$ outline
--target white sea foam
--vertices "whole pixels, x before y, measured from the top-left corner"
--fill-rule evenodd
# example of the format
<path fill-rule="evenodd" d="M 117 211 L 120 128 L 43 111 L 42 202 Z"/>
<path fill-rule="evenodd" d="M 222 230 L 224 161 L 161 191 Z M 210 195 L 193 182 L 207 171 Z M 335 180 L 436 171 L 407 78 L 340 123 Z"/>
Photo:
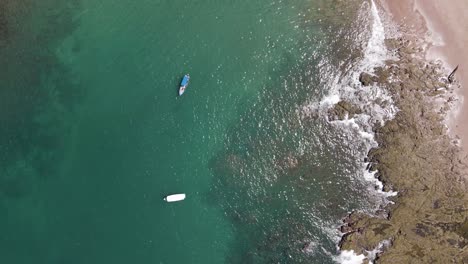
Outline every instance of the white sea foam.
<path fill-rule="evenodd" d="M 381 253 L 387 247 L 391 244 L 391 241 L 389 240 L 384 240 L 380 242 L 379 243 L 373 250 L 369 251 L 367 251 L 367 258 L 369 259 L 369 263 L 372 264 L 373 264 L 376 258 L 377 258 L 377 254 Z"/>
<path fill-rule="evenodd" d="M 368 181 L 373 183 L 376 188 L 377 193 L 378 193 L 384 196 L 385 197 L 390 197 L 395 196 L 399 193 L 395 191 L 383 191 L 383 183 L 377 179 L 375 175 L 376 175 L 377 171 L 371 171 L 373 172 L 366 170 L 366 169 L 369 164 L 370 163 L 365 163 L 363 167 L 364 167 L 364 178 Z"/>
<path fill-rule="evenodd" d="M 352 250 L 345 250 L 341 251 L 339 255 L 335 257 L 334 258 L 335 261 L 341 264 L 361 264 L 366 258 L 369 262 L 369 264 L 373 264 L 378 254 L 383 252 L 383 250 L 391 244 L 390 240 L 382 240 L 373 250 L 367 251 L 366 250 L 366 255 L 362 254 L 357 254 Z"/>
<path fill-rule="evenodd" d="M 339 253 L 341 254 L 334 258 L 334 259 L 337 263 L 346 264 L 359 264 L 363 263 L 363 262 L 366 257 L 362 254 L 358 255 L 352 250 L 348 251 L 349 250 L 344 250 Z"/>
<path fill-rule="evenodd" d="M 364 70 L 370 71 L 377 66 L 382 66 L 385 59 L 387 59 L 387 51 L 384 44 L 385 38 L 385 29 L 374 1 L 371 1 L 372 27 L 371 32 L 371 36 L 367 44 L 364 58 L 362 62 Z"/>

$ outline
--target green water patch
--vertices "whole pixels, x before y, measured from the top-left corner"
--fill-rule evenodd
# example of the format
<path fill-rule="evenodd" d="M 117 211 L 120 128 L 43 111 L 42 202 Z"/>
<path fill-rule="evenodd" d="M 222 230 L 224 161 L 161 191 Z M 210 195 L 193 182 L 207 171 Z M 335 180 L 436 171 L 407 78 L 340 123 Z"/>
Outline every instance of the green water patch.
<path fill-rule="evenodd" d="M 264 1 L 245 2 L 213 1 L 28 1 L 2 1 L 0 17 L 1 72 L 0 183 L 0 208 L 7 216 L 1 219 L 0 254 L 11 263 L 201 263 L 289 261 L 290 257 L 301 262 L 311 261 L 313 254 L 303 252 L 313 249 L 316 242 L 330 250 L 335 244 L 322 228 L 324 223 L 332 222 L 348 208 L 361 206 L 359 193 L 352 199 L 342 193 L 361 188 L 360 183 L 340 176 L 354 169 L 351 149 L 337 147 L 343 141 L 329 125 L 319 120 L 299 118 L 298 107 L 311 97 L 319 97 L 324 93 L 319 74 L 314 67 L 326 52 L 330 29 L 320 16 L 332 18 L 330 3 L 324 1 L 315 7 L 311 1 L 292 3 Z M 175 192 L 187 192 L 186 202 L 173 204 L 164 203 L 162 197 Z M 191 82 L 184 96 L 176 97 L 180 77 L 190 72 Z M 338 28 L 342 17 L 333 17 L 332 28 Z"/>
<path fill-rule="evenodd" d="M 22 181 L 21 171 L 34 174 L 38 177 L 45 177 L 53 175 L 53 170 L 61 154 L 59 150 L 66 135 L 70 133 L 72 123 L 69 119 L 77 102 L 82 98 L 83 92 L 69 68 L 65 65 L 55 56 L 54 49 L 59 41 L 72 32 L 76 25 L 69 17 L 69 12 L 77 7 L 70 7 L 66 5 L 62 8 L 54 2 L 41 4 L 42 9 L 31 10 L 25 7 L 26 3 L 19 1 L 11 2 L 7 1 L 3 3 L 2 12 L 6 35 L 1 36 L 3 47 L 1 51 L 2 76 L 1 80 L 1 117 L 2 121 L 0 143 L 2 149 L 0 160 L 0 165 L 6 172 L 2 174 L 7 182 Z M 47 10 L 48 4 L 56 8 L 61 15 L 52 16 Z M 4 190 L 8 192 L 16 192 L 19 196 L 21 191 Z M 30 25 L 36 25 L 38 29 L 30 28 Z M 22 185 L 12 183 L 11 185 Z"/>
<path fill-rule="evenodd" d="M 28 170 L 40 177 L 46 177 L 53 174 L 53 170 L 61 154 L 58 150 L 69 133 L 72 125 L 71 117 L 75 106 L 83 96 L 83 91 L 74 77 L 73 72 L 56 57 L 55 49 L 60 41 L 73 31 L 77 25 L 71 18 L 71 13 L 79 6 L 65 4 L 59 5 L 54 1 L 45 1 L 41 4 L 28 6 L 28 1 L 4 1 L 2 5 L 2 20 L 3 30 L 5 34 L 1 35 L 2 44 L 1 55 L 2 74 L 1 83 L 1 117 L 2 121 L 0 143 L 2 149 L 0 160 L 1 167 L 7 171 L 7 181 L 11 182 L 17 179 L 21 182 L 21 176 L 14 176 L 16 170 Z"/>
<path fill-rule="evenodd" d="M 0 161 L 0 206 L 2 213 L 0 223 L 2 235 L 0 241 L 1 254 L 4 261 L 14 263 L 48 262 L 46 236 L 47 218 L 51 216 L 45 209 L 44 185 L 53 184 L 57 180 L 65 150 L 65 144 L 74 127 L 73 118 L 77 107 L 85 93 L 71 70 L 57 57 L 55 52 L 61 41 L 74 31 L 78 25 L 73 19 L 73 14 L 81 8 L 78 1 L 24 1 L 3 1 L 0 5 L 0 88 Z"/>
<path fill-rule="evenodd" d="M 281 65 L 296 58 L 286 54 L 294 52 L 300 33 L 294 25 L 298 8 L 282 3 L 252 2 L 246 3 L 191 1 L 174 2 L 166 1 L 146 1 L 141 3 L 106 1 L 84 1 L 82 11 L 76 16 L 80 21 L 80 27 L 59 48 L 61 59 L 69 63 L 81 78 L 82 85 L 88 89 L 81 107 L 72 139 L 68 142 L 66 159 L 62 165 L 62 179 L 56 184 L 60 187 L 49 194 L 48 211 L 57 212 L 54 222 L 55 229 L 51 236 L 60 258 L 80 262 L 146 263 L 150 262 L 177 263 L 223 263 L 234 236 L 231 222 L 224 217 L 225 210 L 213 201 L 208 201 L 213 174 L 208 164 L 214 155 L 223 149 L 227 130 L 257 99 L 258 93 L 267 91 L 265 85 L 275 81 Z M 178 204 L 167 204 L 162 201 L 163 196 L 175 192 L 187 192 L 187 200 Z M 191 81 L 184 96 L 176 97 L 179 82 L 184 73 L 190 73 Z M 75 41 L 79 43 L 79 53 L 73 53 Z M 69 197 L 66 201 L 53 199 L 65 195 Z M 275 86 L 269 92 L 276 93 Z"/>

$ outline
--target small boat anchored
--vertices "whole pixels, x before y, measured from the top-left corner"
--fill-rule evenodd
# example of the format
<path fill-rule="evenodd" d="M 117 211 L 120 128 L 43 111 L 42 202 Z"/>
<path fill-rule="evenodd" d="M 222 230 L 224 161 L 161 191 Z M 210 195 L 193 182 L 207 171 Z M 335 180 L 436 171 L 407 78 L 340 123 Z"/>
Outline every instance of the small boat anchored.
<path fill-rule="evenodd" d="M 185 90 L 189 83 L 190 78 L 189 74 L 185 74 L 180 84 L 179 92 L 179 96 L 181 96 L 185 91 Z"/>
<path fill-rule="evenodd" d="M 184 200 L 186 197 L 185 193 L 181 193 L 183 194 L 175 194 L 169 195 L 164 198 L 164 201 L 169 202 L 175 202 Z"/>

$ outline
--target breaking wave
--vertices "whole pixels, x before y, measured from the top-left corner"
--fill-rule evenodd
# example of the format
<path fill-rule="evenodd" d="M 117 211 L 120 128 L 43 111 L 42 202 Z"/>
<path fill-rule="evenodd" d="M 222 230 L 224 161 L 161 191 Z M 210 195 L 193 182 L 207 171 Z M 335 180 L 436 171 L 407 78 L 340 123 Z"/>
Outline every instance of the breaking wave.
<path fill-rule="evenodd" d="M 365 151 L 361 154 L 367 154 L 370 149 L 378 146 L 372 129 L 376 124 L 383 125 L 385 121 L 392 119 L 398 110 L 397 110 L 389 93 L 377 85 L 363 86 L 359 80 L 360 74 L 364 72 L 373 73 L 376 67 L 383 67 L 385 60 L 393 58 L 387 51 L 385 44 L 385 28 L 376 5 L 372 0 L 370 7 L 362 10 L 370 9 L 370 15 L 367 20 L 371 25 L 370 36 L 364 49 L 362 59 L 353 65 L 351 65 L 344 76 L 340 76 L 340 74 L 331 70 L 327 71 L 329 82 L 325 84 L 329 89 L 329 93 L 324 96 L 319 102 L 312 102 L 303 108 L 304 113 L 307 115 L 313 112 L 317 112 L 326 117 L 326 113 L 338 103 L 342 100 L 358 106 L 364 111 L 352 118 L 347 117 L 343 120 L 329 121 L 345 133 L 349 133 L 351 139 L 359 142 L 365 146 Z M 384 198 L 396 195 L 396 192 L 391 191 L 387 192 L 383 191 L 383 184 L 375 177 L 376 171 L 371 172 L 367 170 L 369 163 L 363 163 L 361 172 L 364 179 L 370 183 L 369 190 L 382 198 L 381 205 L 389 202 Z M 339 263 L 354 264 L 362 263 L 365 257 L 364 255 L 358 255 L 351 251 L 343 250 L 334 260 Z"/>
<path fill-rule="evenodd" d="M 375 3 L 371 1 L 361 5 L 356 20 L 351 28 L 341 28 L 339 32 L 326 32 L 330 35 L 338 34 L 340 38 L 332 39 L 331 47 L 308 48 L 301 46 L 298 65 L 284 67 L 283 71 L 275 72 L 258 99 L 239 121 L 229 131 L 225 141 L 225 147 L 212 161 L 210 166 L 216 179 L 212 186 L 217 197 L 211 200 L 219 201 L 236 229 L 236 241 L 228 260 L 234 263 L 266 263 L 292 261 L 296 263 L 308 263 L 312 261 L 326 263 L 349 259 L 355 260 L 361 258 L 348 252 L 337 255 L 337 244 L 341 235 L 338 229 L 342 217 L 351 210 L 373 213 L 378 207 L 387 202 L 386 197 L 395 193 L 382 191 L 382 185 L 373 174 L 365 169 L 367 165 L 364 161 L 370 149 L 377 146 L 374 136 L 373 127 L 393 118 L 397 110 L 390 95 L 376 85 L 364 87 L 359 82 L 360 72 L 372 72 L 375 67 L 383 66 L 385 60 L 391 58 L 384 45 L 385 35 L 384 26 Z M 339 120 L 329 119 L 329 111 L 342 100 L 359 107 L 361 113 Z M 341 54 L 335 54 L 337 47 L 343 48 Z M 368 26 L 368 31 L 361 29 Z"/>
<path fill-rule="evenodd" d="M 364 145 L 365 147 L 361 154 L 366 155 L 369 150 L 377 146 L 374 136 L 373 128 L 376 124 L 383 125 L 385 121 L 392 119 L 398 110 L 395 106 L 390 94 L 385 90 L 376 85 L 364 86 L 359 82 L 359 77 L 362 72 L 372 73 L 376 67 L 383 67 L 385 61 L 392 58 L 392 55 L 388 53 L 384 43 L 385 39 L 385 29 L 379 14 L 376 4 L 372 0 L 370 7 L 364 6 L 360 15 L 360 23 L 365 24 L 371 24 L 369 37 L 365 33 L 357 34 L 357 39 L 364 39 L 368 37 L 367 43 L 362 44 L 364 47 L 362 59 L 348 66 L 344 72 L 328 63 L 327 58 L 323 58 L 321 65 L 322 70 L 321 75 L 328 92 L 318 101 L 311 101 L 302 107 L 302 116 L 305 118 L 316 115 L 326 119 L 338 129 L 347 134 L 352 144 L 359 145 Z M 337 105 L 341 101 L 345 101 L 358 106 L 363 112 L 355 115 L 352 119 L 347 117 L 343 120 L 328 120 L 328 111 Z M 371 189 L 376 189 L 378 193 L 388 197 L 396 194 L 392 192 L 383 192 L 381 183 L 374 176 L 376 172 L 370 172 L 366 170 L 368 164 L 364 162 L 362 173 L 363 178 L 372 183 Z M 365 16 L 369 12 L 371 16 Z"/>

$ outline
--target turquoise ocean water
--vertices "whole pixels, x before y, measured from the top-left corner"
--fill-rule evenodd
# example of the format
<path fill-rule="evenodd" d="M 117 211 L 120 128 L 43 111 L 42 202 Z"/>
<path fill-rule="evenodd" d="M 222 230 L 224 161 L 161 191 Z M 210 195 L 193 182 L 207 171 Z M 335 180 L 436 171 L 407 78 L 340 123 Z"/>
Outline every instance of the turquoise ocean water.
<path fill-rule="evenodd" d="M 360 45 L 353 46 L 346 27 L 353 24 L 361 5 L 359 0 L 347 3 L 309 0 L 285 1 L 178 1 L 152 0 L 130 1 L 91 0 L 39 1 L 17 0 L 0 3 L 1 88 L 0 195 L 0 262 L 8 263 L 333 263 L 338 235 L 337 228 L 341 217 L 351 210 L 369 208 L 365 182 L 350 176 L 360 169 L 360 160 L 365 153 L 363 145 L 349 144 L 349 138 L 322 119 L 302 118 L 301 107 L 314 98 L 321 98 L 327 91 L 321 70 L 324 62 L 343 66 L 359 57 Z M 166 194 L 185 192 L 188 198 L 182 203 L 166 204 L 162 199 Z M 182 97 L 177 97 L 178 84 L 185 73 L 192 75 L 190 85 Z"/>

